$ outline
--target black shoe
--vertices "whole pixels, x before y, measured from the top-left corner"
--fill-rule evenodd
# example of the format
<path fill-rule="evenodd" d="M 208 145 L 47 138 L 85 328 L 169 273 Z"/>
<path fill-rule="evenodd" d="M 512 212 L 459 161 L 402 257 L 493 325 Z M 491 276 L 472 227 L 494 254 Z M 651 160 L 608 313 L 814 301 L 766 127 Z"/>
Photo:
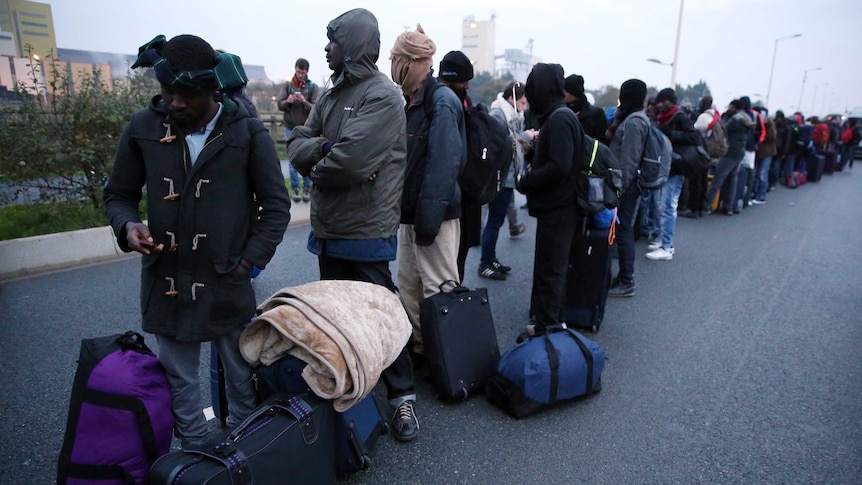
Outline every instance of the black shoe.
<path fill-rule="evenodd" d="M 503 273 L 507 273 L 511 272 L 512 268 L 508 266 L 504 265 L 501 264 L 498 260 L 494 260 L 491 264 L 491 265 L 494 269 Z"/>
<path fill-rule="evenodd" d="M 518 223 L 518 224 L 509 228 L 510 236 L 510 238 L 517 238 L 520 234 L 524 233 L 526 229 L 526 225 L 523 223 Z"/>
<path fill-rule="evenodd" d="M 480 277 L 501 281 L 506 279 L 506 274 L 496 269 L 490 264 L 483 264 L 479 266 L 478 273 Z"/>
<path fill-rule="evenodd" d="M 610 289 L 609 288 L 608 296 L 615 297 L 631 297 L 635 295 L 635 286 L 634 282 L 622 282 L 618 280 L 613 283 Z"/>
<path fill-rule="evenodd" d="M 693 218 L 697 218 L 697 212 L 688 209 L 678 212 L 678 217 Z"/>
<path fill-rule="evenodd" d="M 405 442 L 414 440 L 418 436 L 419 430 L 419 424 L 418 419 L 415 414 L 413 401 L 405 401 L 396 407 L 393 413 L 390 424 L 393 432 L 394 438 L 399 441 Z"/>

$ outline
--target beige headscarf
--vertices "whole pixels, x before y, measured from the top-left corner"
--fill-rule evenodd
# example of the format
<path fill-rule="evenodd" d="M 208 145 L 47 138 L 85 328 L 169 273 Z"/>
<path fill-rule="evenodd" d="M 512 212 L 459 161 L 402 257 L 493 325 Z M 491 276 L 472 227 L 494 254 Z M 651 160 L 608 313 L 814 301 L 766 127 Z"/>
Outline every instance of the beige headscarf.
<path fill-rule="evenodd" d="M 398 36 L 392 49 L 390 57 L 392 78 L 395 83 L 400 85 L 405 96 L 412 96 L 418 91 L 432 66 L 432 57 L 436 52 L 436 45 L 425 33 L 421 26 L 417 24 L 417 30 L 405 32 Z"/>

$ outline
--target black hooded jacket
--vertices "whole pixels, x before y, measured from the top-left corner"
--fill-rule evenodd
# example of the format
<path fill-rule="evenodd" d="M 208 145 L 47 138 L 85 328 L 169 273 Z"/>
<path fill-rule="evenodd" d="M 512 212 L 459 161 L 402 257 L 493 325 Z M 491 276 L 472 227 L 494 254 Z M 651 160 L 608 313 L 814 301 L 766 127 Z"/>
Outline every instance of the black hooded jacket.
<path fill-rule="evenodd" d="M 583 144 L 583 130 L 574 112 L 567 108 L 564 102 L 563 78 L 563 70 L 560 65 L 538 63 L 528 77 L 525 87 L 526 95 L 532 112 L 539 116 L 540 130 L 529 172 L 523 176 L 518 184 L 518 190 L 527 195 L 529 212 L 532 216 L 562 208 L 575 208 L 575 179 L 578 157 L 582 154 Z"/>

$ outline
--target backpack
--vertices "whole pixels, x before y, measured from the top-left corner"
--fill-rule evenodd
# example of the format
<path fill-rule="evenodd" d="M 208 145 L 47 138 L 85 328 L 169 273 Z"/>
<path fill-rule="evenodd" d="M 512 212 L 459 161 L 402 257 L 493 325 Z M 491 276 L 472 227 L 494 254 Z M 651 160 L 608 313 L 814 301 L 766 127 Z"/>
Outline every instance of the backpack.
<path fill-rule="evenodd" d="M 171 393 L 165 371 L 155 355 L 145 344 L 143 335 L 130 331 L 124 334 L 82 340 L 77 369 L 72 387 L 66 428 L 58 463 L 57 484 L 146 483 L 150 467 L 158 457 L 169 452 L 174 424 L 171 402 Z"/>
<path fill-rule="evenodd" d="M 638 176 L 638 183 L 642 189 L 649 190 L 654 190 L 663 187 L 669 175 L 673 154 L 672 146 L 670 140 L 658 128 L 655 124 L 648 122 L 648 129 L 641 161 L 639 165 Z"/>
<path fill-rule="evenodd" d="M 805 123 L 804 125 L 798 126 L 795 129 L 797 136 L 795 143 L 797 150 L 798 154 L 803 155 L 807 154 L 808 150 L 808 146 L 811 141 L 812 135 L 813 135 L 814 127 Z"/>
<path fill-rule="evenodd" d="M 478 104 L 464 110 L 467 151 L 466 163 L 459 177 L 462 199 L 469 199 L 483 205 L 494 199 L 499 192 L 506 177 L 514 154 L 514 142 L 510 136 L 508 126 L 493 116 L 485 105 Z M 433 95 L 443 84 L 438 82 L 429 89 L 423 102 L 423 107 L 430 121 L 433 114 Z"/>
<path fill-rule="evenodd" d="M 725 156 L 729 148 L 726 128 L 719 118 L 716 113 L 715 119 L 711 127 L 707 130 L 706 145 L 707 150 L 711 158 L 716 159 Z"/>
<path fill-rule="evenodd" d="M 829 141 L 830 137 L 829 127 L 827 123 L 820 123 L 815 126 L 813 132 L 811 136 L 811 141 L 818 147 L 822 147 L 826 145 Z"/>
<path fill-rule="evenodd" d="M 576 177 L 576 195 L 578 207 L 581 213 L 585 215 L 593 215 L 607 209 L 612 209 L 618 206 L 621 192 L 622 176 L 618 161 L 609 147 L 588 135 L 583 134 L 583 153 L 580 158 L 582 165 L 579 172 L 584 176 Z"/>

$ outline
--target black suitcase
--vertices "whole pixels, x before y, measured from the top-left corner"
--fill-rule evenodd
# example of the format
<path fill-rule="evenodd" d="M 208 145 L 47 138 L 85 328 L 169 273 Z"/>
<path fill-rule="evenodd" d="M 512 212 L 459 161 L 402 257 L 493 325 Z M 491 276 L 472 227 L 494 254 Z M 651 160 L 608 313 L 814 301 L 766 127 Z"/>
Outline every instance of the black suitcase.
<path fill-rule="evenodd" d="M 335 412 L 330 402 L 319 399 L 311 393 L 295 396 L 284 394 L 274 394 L 233 430 L 199 448 L 173 452 L 158 459 L 150 470 L 149 485 L 174 485 L 189 484 L 228 485 L 251 484 L 257 485 L 304 484 L 308 485 L 335 483 L 336 475 L 334 432 Z"/>
<path fill-rule="evenodd" d="M 335 437 L 336 470 L 339 476 L 366 469 L 371 465 L 371 451 L 374 447 L 379 436 L 388 433 L 389 427 L 383 408 L 385 404 L 380 402 L 373 392 L 342 413 L 336 412 Z M 307 363 L 290 354 L 267 366 L 258 366 L 255 372 L 258 398 L 264 400 L 274 393 L 283 392 L 290 394 L 297 394 L 311 391 L 301 374 Z"/>
<path fill-rule="evenodd" d="M 807 178 L 808 182 L 819 182 L 821 179 L 824 171 L 825 163 L 825 156 L 819 153 L 811 157 L 810 157 L 806 166 L 807 170 Z"/>
<path fill-rule="evenodd" d="M 470 395 L 483 391 L 486 382 L 495 371 L 500 354 L 486 288 L 470 289 L 448 279 L 440 285 L 441 292 L 420 302 L 420 318 L 425 355 L 432 383 L 440 399 L 444 401 L 455 401 L 465 399 Z M 444 292 L 446 285 L 455 285 L 451 292 Z"/>
<path fill-rule="evenodd" d="M 217 348 L 214 342 L 210 342 L 210 384 L 212 409 L 215 416 L 225 428 L 229 412 L 226 390 L 225 372 L 221 361 L 218 355 Z"/>
<path fill-rule="evenodd" d="M 594 332 L 598 331 L 604 318 L 605 306 L 611 282 L 611 260 L 609 248 L 609 230 L 588 228 L 576 238 L 570 252 L 565 298 L 563 319 L 567 326 L 580 328 Z"/>

